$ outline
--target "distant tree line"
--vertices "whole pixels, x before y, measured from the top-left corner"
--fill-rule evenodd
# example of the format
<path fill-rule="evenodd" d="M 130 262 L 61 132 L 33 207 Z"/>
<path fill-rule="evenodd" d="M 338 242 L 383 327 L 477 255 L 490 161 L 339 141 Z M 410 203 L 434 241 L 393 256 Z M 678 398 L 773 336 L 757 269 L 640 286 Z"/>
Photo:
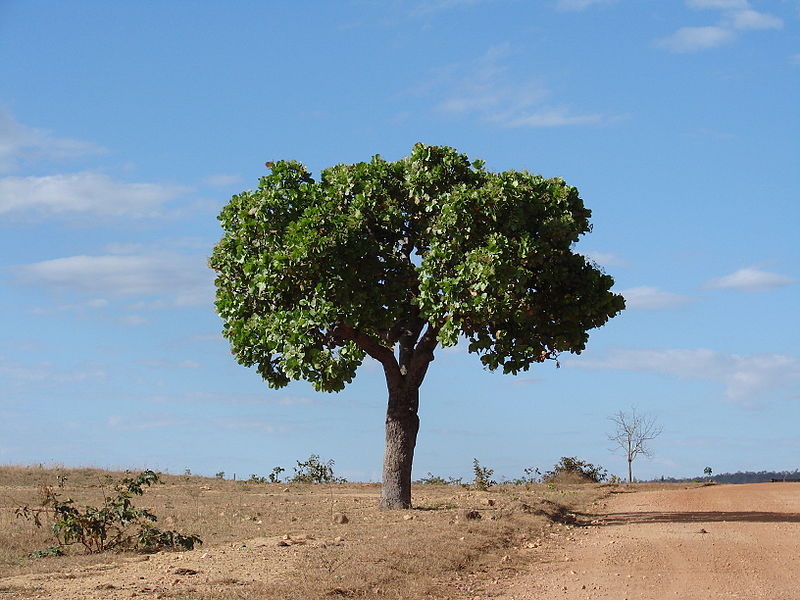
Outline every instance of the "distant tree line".
<path fill-rule="evenodd" d="M 740 471 L 733 473 L 725 473 L 693 478 L 683 478 L 663 477 L 651 480 L 651 482 L 680 483 L 698 481 L 705 482 L 714 481 L 720 483 L 737 484 L 771 482 L 773 479 L 784 480 L 795 480 L 800 479 L 800 470 L 796 469 L 792 471 L 761 471 L 757 472 L 749 471 Z"/>

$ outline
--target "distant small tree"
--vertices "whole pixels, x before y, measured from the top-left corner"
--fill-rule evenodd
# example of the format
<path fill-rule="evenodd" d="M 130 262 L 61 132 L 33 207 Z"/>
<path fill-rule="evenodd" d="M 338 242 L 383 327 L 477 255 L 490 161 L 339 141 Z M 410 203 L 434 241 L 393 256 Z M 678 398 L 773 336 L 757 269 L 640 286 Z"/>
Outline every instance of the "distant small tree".
<path fill-rule="evenodd" d="M 710 477 L 712 474 L 712 469 L 710 466 L 706 466 L 704 470 L 704 474 L 706 477 Z"/>
<path fill-rule="evenodd" d="M 609 439 L 622 449 L 628 464 L 628 481 L 632 484 L 632 463 L 637 456 L 643 455 L 649 458 L 652 454 L 647 443 L 662 434 L 662 428 L 656 421 L 654 417 L 638 414 L 633 407 L 629 413 L 621 411 L 609 418 L 615 426 L 614 432 L 609 435 Z"/>
<path fill-rule="evenodd" d="M 278 483 L 281 481 L 280 477 L 281 473 L 286 470 L 279 466 L 275 466 L 272 470 L 268 477 L 271 483 Z"/>
<path fill-rule="evenodd" d="M 497 484 L 495 480 L 491 479 L 495 469 L 489 469 L 491 468 L 481 466 L 477 458 L 474 458 L 473 463 L 474 479 L 474 483 L 477 489 L 482 490 L 487 490 L 488 488 Z"/>

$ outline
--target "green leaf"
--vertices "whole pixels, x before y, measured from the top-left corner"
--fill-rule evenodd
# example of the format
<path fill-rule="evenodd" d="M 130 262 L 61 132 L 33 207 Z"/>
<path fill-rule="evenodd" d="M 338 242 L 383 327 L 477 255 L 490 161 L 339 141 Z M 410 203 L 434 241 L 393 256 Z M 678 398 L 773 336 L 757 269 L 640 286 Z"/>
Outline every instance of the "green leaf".
<path fill-rule="evenodd" d="M 624 298 L 610 291 L 614 280 L 574 252 L 574 244 L 591 229 L 589 215 L 576 189 L 559 178 L 548 179 L 520 171 L 487 172 L 481 160 L 472 160 L 451 148 L 416 144 L 409 156 L 391 163 L 376 155 L 368 162 L 335 165 L 323 171 L 318 181 L 297 161 L 278 161 L 256 188 L 234 196 L 218 216 L 224 232 L 209 261 L 216 273 L 217 309 L 234 356 L 243 365 L 254 366 L 271 387 L 281 387 L 295 379 L 306 379 L 318 390 L 339 391 L 352 380 L 366 353 L 354 341 L 336 337 L 336 326 L 346 325 L 375 340 L 386 340 L 393 328 L 421 319 L 438 331 L 438 342 L 448 347 L 464 336 L 485 367 L 514 374 L 561 352 L 582 352 L 590 329 L 601 326 L 624 308 Z"/>

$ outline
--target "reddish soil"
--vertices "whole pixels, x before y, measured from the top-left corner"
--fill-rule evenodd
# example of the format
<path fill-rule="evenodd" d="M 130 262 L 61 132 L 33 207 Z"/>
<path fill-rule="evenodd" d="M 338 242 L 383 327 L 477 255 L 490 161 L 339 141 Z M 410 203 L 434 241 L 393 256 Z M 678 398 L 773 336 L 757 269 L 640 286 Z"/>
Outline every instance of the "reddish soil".
<path fill-rule="evenodd" d="M 658 600 L 677 598 L 682 600 L 743 599 L 800 600 L 800 482 L 744 485 L 718 485 L 687 489 L 667 489 L 614 494 L 604 501 L 600 517 L 589 527 L 572 529 L 565 535 L 553 535 L 540 560 L 529 575 L 513 580 L 501 596 L 505 600 L 606 600 Z"/>

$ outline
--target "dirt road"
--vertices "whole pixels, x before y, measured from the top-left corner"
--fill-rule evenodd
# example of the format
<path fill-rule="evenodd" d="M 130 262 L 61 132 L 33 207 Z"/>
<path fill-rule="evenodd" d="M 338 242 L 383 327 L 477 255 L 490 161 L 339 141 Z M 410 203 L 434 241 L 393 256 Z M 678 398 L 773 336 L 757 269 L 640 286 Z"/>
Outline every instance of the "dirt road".
<path fill-rule="evenodd" d="M 613 494 L 601 508 L 602 515 L 592 527 L 572 529 L 567 535 L 554 537 L 542 561 L 530 575 L 514 581 L 502 596 L 503 600 L 605 600 L 658 600 L 677 598 L 682 600 L 745 599 L 800 600 L 800 483 L 773 483 L 769 484 L 732 485 Z"/>

